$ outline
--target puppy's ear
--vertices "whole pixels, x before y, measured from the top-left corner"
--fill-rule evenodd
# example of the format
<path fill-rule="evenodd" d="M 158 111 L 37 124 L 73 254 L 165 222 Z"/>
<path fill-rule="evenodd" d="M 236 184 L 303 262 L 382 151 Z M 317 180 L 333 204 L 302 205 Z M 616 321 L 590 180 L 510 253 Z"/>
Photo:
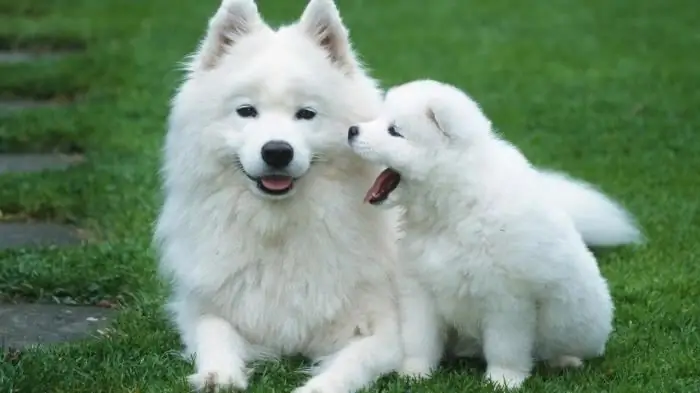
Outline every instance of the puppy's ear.
<path fill-rule="evenodd" d="M 444 137 L 452 141 L 465 141 L 471 143 L 477 142 L 483 138 L 492 135 L 492 127 L 491 122 L 486 116 L 476 101 L 455 87 L 450 86 L 446 89 L 442 89 L 441 93 L 431 97 L 427 105 L 426 115 Z"/>
<path fill-rule="evenodd" d="M 442 118 L 438 117 L 438 112 L 435 111 L 431 105 L 426 108 L 426 115 L 428 118 L 434 125 L 439 132 L 446 138 L 451 138 L 447 130 L 448 125 L 447 124 L 447 119 Z"/>
<path fill-rule="evenodd" d="M 226 52 L 226 50 L 236 44 L 242 37 L 262 29 L 270 29 L 261 18 L 254 0 L 223 0 L 215 15 L 209 21 L 208 30 L 197 52 L 193 57 L 190 70 L 207 70 L 215 67 Z"/>
<path fill-rule="evenodd" d="M 343 23 L 338 10 L 333 0 L 310 0 L 301 17 L 299 23 L 300 28 L 328 53 L 329 60 L 340 69 L 347 74 L 353 73 L 358 68 L 358 62 L 353 52 L 349 38 L 348 31 Z"/>

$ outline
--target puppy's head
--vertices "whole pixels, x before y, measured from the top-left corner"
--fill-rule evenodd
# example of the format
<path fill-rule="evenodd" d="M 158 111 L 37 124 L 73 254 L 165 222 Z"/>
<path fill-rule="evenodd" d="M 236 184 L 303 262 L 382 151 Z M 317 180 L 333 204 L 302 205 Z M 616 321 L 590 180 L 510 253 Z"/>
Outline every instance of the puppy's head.
<path fill-rule="evenodd" d="M 459 89 L 450 85 L 430 80 L 419 80 L 394 87 L 388 91 L 385 98 L 383 114 L 380 118 L 350 127 L 348 131 L 348 143 L 356 154 L 369 161 L 387 167 L 379 176 L 365 198 L 368 203 L 379 204 L 386 200 L 401 182 L 429 180 L 436 170 L 450 164 L 455 158 L 454 154 L 460 154 L 491 135 L 491 124 L 475 101 Z"/>

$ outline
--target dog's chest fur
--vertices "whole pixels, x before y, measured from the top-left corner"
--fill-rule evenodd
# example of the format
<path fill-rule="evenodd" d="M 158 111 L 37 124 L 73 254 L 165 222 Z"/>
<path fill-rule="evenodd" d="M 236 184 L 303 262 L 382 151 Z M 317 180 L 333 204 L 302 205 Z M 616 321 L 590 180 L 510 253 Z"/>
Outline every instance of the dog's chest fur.
<path fill-rule="evenodd" d="M 477 261 L 471 263 L 468 249 L 463 244 L 459 244 L 445 235 L 415 230 L 407 230 L 401 246 L 402 254 L 400 258 L 413 275 L 432 293 L 439 313 L 448 324 L 456 327 L 463 333 L 473 337 L 479 337 L 479 322 L 482 316 L 481 305 L 494 288 L 489 288 L 487 283 L 494 282 L 488 277 L 492 274 L 486 266 L 480 265 Z M 476 245 L 470 250 L 476 250 L 484 245 Z"/>
<path fill-rule="evenodd" d="M 371 313 L 367 298 L 392 300 L 391 274 L 392 258 L 385 244 L 391 244 L 386 217 L 368 208 L 372 216 L 359 213 L 354 207 L 342 205 L 314 210 L 310 208 L 286 208 L 283 215 L 271 209 L 263 209 L 253 206 L 247 212 L 240 203 L 222 198 L 209 199 L 195 207 L 188 207 L 186 222 L 168 222 L 175 215 L 166 210 L 163 223 L 170 231 L 168 250 L 178 254 L 169 260 L 176 263 L 170 267 L 177 277 L 175 290 L 183 297 L 194 295 L 211 308 L 211 312 L 230 321 L 247 341 L 260 352 L 275 356 L 299 353 L 322 356 L 371 325 Z M 239 206 L 235 215 L 225 215 L 226 206 Z M 253 212 L 249 221 L 245 215 L 249 212 Z M 384 303 L 376 307 L 391 306 Z M 329 221 L 326 214 L 335 218 Z"/>
<path fill-rule="evenodd" d="M 259 246 L 257 250 L 252 248 L 246 253 L 240 253 L 237 261 L 230 261 L 241 266 L 234 272 L 228 273 L 228 277 L 211 297 L 234 325 L 252 344 L 262 345 L 283 353 L 294 352 L 308 345 L 313 338 L 312 331 L 328 325 L 340 314 L 352 307 L 348 300 L 354 294 L 356 282 L 364 280 L 360 272 L 350 267 L 359 264 L 353 256 L 333 251 L 347 249 L 336 240 L 321 235 L 312 242 L 309 236 L 288 240 L 290 245 L 264 246 L 259 239 L 248 239 L 247 243 Z M 339 281 L 335 276 L 341 271 L 347 281 Z M 212 288 L 207 283 L 201 288 Z"/>
<path fill-rule="evenodd" d="M 504 251 L 493 239 L 502 237 L 500 233 L 504 228 L 498 215 L 490 214 L 490 207 L 482 201 L 456 197 L 451 201 L 442 200 L 437 202 L 419 195 L 408 204 L 404 220 L 405 235 L 400 244 L 400 259 L 404 265 L 433 295 L 439 312 L 445 321 L 459 330 L 462 334 L 477 338 L 481 336 L 480 323 L 484 314 L 503 293 L 508 292 L 501 286 L 513 284 L 508 278 L 509 273 L 493 263 L 494 255 Z"/>

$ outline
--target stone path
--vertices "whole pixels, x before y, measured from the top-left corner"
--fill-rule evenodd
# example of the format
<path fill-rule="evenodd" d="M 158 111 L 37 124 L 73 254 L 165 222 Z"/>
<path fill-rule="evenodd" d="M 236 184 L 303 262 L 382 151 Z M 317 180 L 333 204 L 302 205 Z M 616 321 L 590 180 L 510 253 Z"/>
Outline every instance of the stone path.
<path fill-rule="evenodd" d="M 7 348 L 20 349 L 37 344 L 49 344 L 88 338 L 97 335 L 107 327 L 116 311 L 109 308 L 47 304 L 0 304 L 0 351 Z M 79 246 L 83 241 L 78 230 L 69 226 L 45 222 L 0 222 L 0 251 L 18 248 L 52 246 Z M 49 154 L 0 154 L 0 176 L 9 174 L 64 170 L 83 161 L 83 157 L 79 155 Z M 0 50 L 0 64 L 22 64 L 37 61 L 58 61 L 74 52 L 69 50 L 47 51 Z M 0 100 L 0 116 L 9 116 L 18 111 L 28 111 L 47 107 L 54 108 L 66 105 L 65 102 L 20 98 Z"/>
<path fill-rule="evenodd" d="M 36 61 L 55 60 L 59 60 L 73 53 L 73 51 L 65 51 L 67 50 L 48 52 L 39 52 L 16 50 L 10 50 L 8 51 L 0 51 L 0 63 L 9 64 L 15 64 Z"/>
<path fill-rule="evenodd" d="M 29 50 L 13 49 L 7 50 L 0 50 L 0 64 L 20 64 L 39 61 L 57 61 L 78 51 L 73 50 L 35 51 Z M 13 112 L 41 108 L 53 108 L 65 105 L 65 103 L 43 100 L 20 99 L 0 100 L 0 115 L 6 115 Z"/>
<path fill-rule="evenodd" d="M 23 173 L 38 172 L 46 170 L 62 170 L 83 161 L 83 157 L 79 155 L 49 154 L 33 154 L 0 154 L 0 175 L 7 173 Z"/>
<path fill-rule="evenodd" d="M 81 244 L 82 240 L 77 231 L 73 228 L 68 226 L 51 223 L 0 223 L 0 250 L 13 248 L 28 247 L 38 247 L 54 245 L 58 246 L 77 245 Z"/>
<path fill-rule="evenodd" d="M 0 100 L 0 115 L 5 116 L 14 112 L 29 110 L 33 109 L 50 108 L 56 108 L 67 105 L 65 103 L 53 101 L 41 100 L 14 99 L 12 100 Z"/>
<path fill-rule="evenodd" d="M 76 245 L 81 243 L 81 239 L 75 229 L 67 226 L 51 223 L 22 223 L 0 222 L 0 250 L 11 248 L 32 246 L 36 247 L 52 245 Z M 24 173 L 39 172 L 49 170 L 63 170 L 82 161 L 82 156 L 76 155 L 50 154 L 0 154 L 0 175 L 14 173 Z"/>
<path fill-rule="evenodd" d="M 37 344 L 48 344 L 72 340 L 77 340 L 100 334 L 109 325 L 110 319 L 114 316 L 115 310 L 107 308 L 80 306 L 70 306 L 43 304 L 0 305 L 0 347 L 21 349 Z"/>

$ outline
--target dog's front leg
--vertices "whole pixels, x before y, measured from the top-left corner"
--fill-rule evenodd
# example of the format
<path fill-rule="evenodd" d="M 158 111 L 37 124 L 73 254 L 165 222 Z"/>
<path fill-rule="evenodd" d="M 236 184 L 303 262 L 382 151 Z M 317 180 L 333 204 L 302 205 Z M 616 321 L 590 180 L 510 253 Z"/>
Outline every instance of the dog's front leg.
<path fill-rule="evenodd" d="M 436 310 L 436 306 L 429 292 L 416 280 L 407 275 L 399 283 L 401 296 L 400 300 L 401 332 L 404 351 L 404 360 L 399 372 L 403 376 L 414 378 L 428 378 L 441 361 L 444 350 L 443 326 Z"/>
<path fill-rule="evenodd" d="M 501 307 L 497 307 L 486 315 L 483 321 L 484 356 L 487 363 L 486 379 L 498 386 L 510 389 L 520 387 L 529 376 L 533 365 L 532 357 L 535 339 L 537 311 L 534 304 L 527 299 L 523 300 L 504 296 L 500 301 Z"/>
<path fill-rule="evenodd" d="M 229 388 L 245 390 L 248 384 L 245 363 L 246 344 L 244 340 L 228 321 L 214 315 L 201 315 L 194 320 L 192 325 L 191 350 L 195 355 L 196 373 L 188 378 L 191 385 L 197 390 L 211 387 L 215 389 L 222 388 Z"/>
<path fill-rule="evenodd" d="M 403 354 L 398 325 L 398 315 L 393 312 L 387 312 L 377 324 L 373 324 L 371 334 L 354 340 L 337 352 L 322 361 L 319 368 L 320 372 L 301 387 L 295 389 L 293 393 L 351 393 L 367 386 L 384 374 L 394 371 L 400 366 Z"/>

